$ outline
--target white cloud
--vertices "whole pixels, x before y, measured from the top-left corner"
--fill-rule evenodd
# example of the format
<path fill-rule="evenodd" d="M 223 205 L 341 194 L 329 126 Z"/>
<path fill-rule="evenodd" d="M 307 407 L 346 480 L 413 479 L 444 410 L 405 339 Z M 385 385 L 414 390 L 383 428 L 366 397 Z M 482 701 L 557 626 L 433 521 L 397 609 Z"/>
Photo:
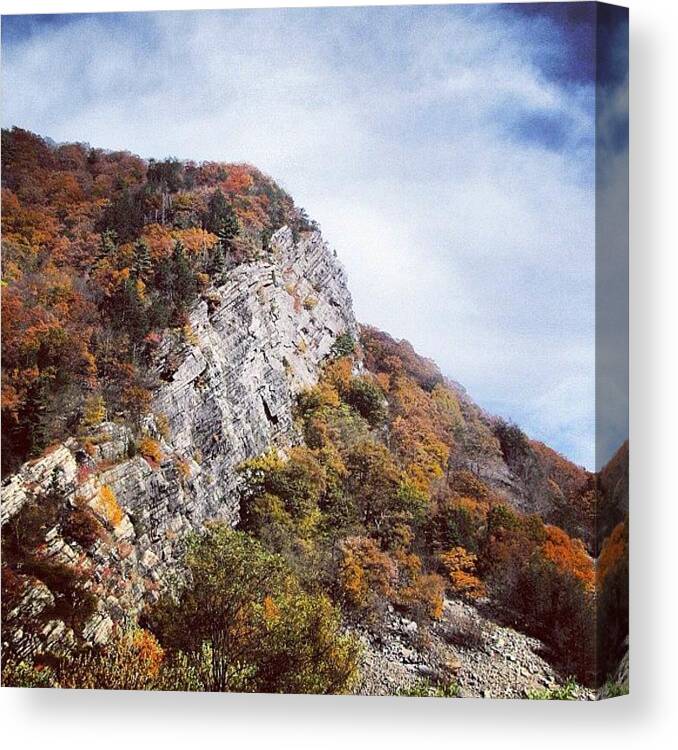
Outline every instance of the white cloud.
<path fill-rule="evenodd" d="M 580 463 L 593 465 L 594 262 L 591 87 L 558 84 L 544 76 L 535 62 L 530 38 L 534 28 L 478 9 L 418 10 L 387 9 L 258 13 L 134 15 L 115 25 L 105 18 L 87 18 L 50 30 L 4 49 L 5 125 L 18 124 L 60 141 L 83 140 L 102 147 L 126 148 L 146 156 L 251 161 L 278 179 L 321 225 L 347 267 L 358 317 L 408 339 L 486 406 L 512 418 Z M 537 133 L 520 131 L 521 115 L 545 117 L 562 129 L 565 141 L 560 151 L 548 148 Z"/>

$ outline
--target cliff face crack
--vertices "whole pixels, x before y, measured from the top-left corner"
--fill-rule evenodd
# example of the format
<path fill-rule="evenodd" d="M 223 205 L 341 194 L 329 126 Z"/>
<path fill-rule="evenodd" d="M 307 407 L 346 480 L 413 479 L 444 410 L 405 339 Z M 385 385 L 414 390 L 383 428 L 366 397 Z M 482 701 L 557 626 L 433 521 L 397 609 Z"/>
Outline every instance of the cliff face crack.
<path fill-rule="evenodd" d="M 261 398 L 264 410 L 266 417 L 270 423 L 274 425 L 278 425 L 279 421 L 278 416 L 272 413 L 268 404 L 266 400 L 262 394 Z"/>
<path fill-rule="evenodd" d="M 97 514 L 103 486 L 114 495 L 122 513 L 111 535 L 93 553 L 85 552 L 90 577 L 105 584 L 95 595 L 99 609 L 83 633 L 85 642 L 106 642 L 116 622 L 136 617 L 146 601 L 155 600 L 173 577 L 182 560 L 186 535 L 214 518 L 236 524 L 241 496 L 235 466 L 264 452 L 271 445 L 289 446 L 298 440 L 293 430 L 294 395 L 316 383 L 320 368 L 338 334 L 347 330 L 357 337 L 357 327 L 344 277 L 336 270 L 337 263 L 318 233 L 308 233 L 296 243 L 289 228 L 283 227 L 271 239 L 277 250 L 275 276 L 281 287 L 270 283 L 274 270 L 247 263 L 228 270 L 225 282 L 207 291 L 211 305 L 201 300 L 189 313 L 191 327 L 200 343 L 189 347 L 170 332 L 164 334 L 151 367 L 158 380 L 148 424 L 163 416 L 171 430 L 164 436 L 158 422 L 152 432 L 163 457 L 156 467 L 140 454 L 130 456 L 129 446 L 136 444 L 131 426 L 110 421 L 96 426 L 97 442 L 88 448 L 95 454 L 86 458 L 83 441 L 73 437 L 38 460 L 24 465 L 2 489 L 2 523 L 16 516 L 31 496 L 47 493 L 55 468 L 63 474 L 65 485 L 64 504 L 76 496 Z M 26 589 L 20 616 L 10 627 L 21 654 L 68 651 L 75 636 L 66 622 L 44 634 L 19 625 L 20 621 L 31 625 L 35 620 L 32 607 L 47 606 L 52 596 L 47 586 L 32 582 Z M 283 266 L 291 267 L 302 280 L 300 311 L 283 285 Z M 317 257 L 332 270 L 325 286 L 311 288 L 309 264 Z M 51 544 L 65 564 L 71 564 L 74 554 L 56 526 L 51 531 Z M 316 298 L 313 315 L 302 304 L 307 297 Z M 328 304 L 329 297 L 344 301 L 339 309 Z M 305 344 L 300 351 L 295 344 L 302 336 Z M 118 545 L 125 545 L 126 555 L 118 555 Z"/>

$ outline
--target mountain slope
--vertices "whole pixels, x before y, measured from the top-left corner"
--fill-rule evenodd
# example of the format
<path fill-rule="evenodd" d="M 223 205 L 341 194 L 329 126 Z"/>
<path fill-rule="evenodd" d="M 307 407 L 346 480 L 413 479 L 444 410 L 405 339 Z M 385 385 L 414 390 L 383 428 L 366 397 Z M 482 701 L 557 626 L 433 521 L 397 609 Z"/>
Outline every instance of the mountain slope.
<path fill-rule="evenodd" d="M 309 233 L 295 245 L 288 227 L 273 235 L 269 259 L 237 267 L 189 313 L 190 338 L 169 334 L 158 344 L 151 363 L 161 383 L 137 432 L 124 423 L 102 422 L 50 450 L 45 458 L 29 463 L 9 479 L 3 490 L 3 523 L 22 522 L 21 511 L 52 491 L 58 495 L 57 525 L 47 531 L 50 541 L 46 555 L 54 564 L 77 565 L 96 583 L 97 613 L 84 630 L 99 639 L 105 638 L 115 618 L 139 610 L 146 598 L 158 589 L 158 582 L 177 566 L 182 535 L 207 521 L 221 518 L 235 523 L 238 514 L 236 465 L 276 445 L 287 446 L 296 439 L 292 416 L 295 393 L 317 381 L 320 361 L 326 357 L 340 334 L 355 334 L 356 326 L 342 269 L 317 232 Z M 71 507 L 88 509 L 107 530 L 91 551 L 63 534 L 63 516 Z M 19 621 L 25 644 L 15 644 L 22 654 L 40 647 L 27 641 L 32 630 L 51 624 L 40 619 L 33 603 L 28 616 L 9 614 L 5 621 L 6 631 Z M 70 637 L 62 625 L 51 625 L 48 647 L 55 648 L 54 627 L 59 636 Z M 316 303 L 310 311 L 296 303 L 312 293 Z"/>
<path fill-rule="evenodd" d="M 393 623 L 405 623 L 430 671 L 421 673 L 443 690 L 469 672 L 471 661 L 510 658 L 455 624 L 453 614 L 465 606 L 478 613 L 470 618 L 509 626 L 500 642 L 525 649 L 525 665 L 539 664 L 530 651 L 540 648 L 555 670 L 544 677 L 550 686 L 573 672 L 590 685 L 599 681 L 593 654 L 595 618 L 595 568 L 585 545 L 592 545 L 598 479 L 483 409 L 407 343 L 355 321 L 344 272 L 315 225 L 272 180 L 248 165 L 145 162 L 127 153 L 110 154 L 81 144 L 54 146 L 25 131 L 3 132 L 3 450 L 3 651 L 9 682 L 50 680 L 60 685 L 188 689 L 350 691 L 369 676 L 368 664 L 356 658 L 359 640 L 386 655 Z M 219 617 L 217 601 L 232 584 L 221 558 L 246 572 L 263 568 L 271 572 L 243 596 L 240 614 Z M 129 638 L 154 647 L 158 664 L 129 683 L 105 674 L 104 665 L 122 662 L 121 675 L 129 668 Z M 614 543 L 604 547 L 607 580 L 619 583 L 625 552 L 623 531 L 616 527 Z M 506 686 L 510 670 L 487 668 L 503 687 L 477 684 L 473 690 L 521 696 L 534 682 Z M 252 628 L 203 637 L 204 619 L 213 610 L 220 624 L 246 617 Z M 222 638 L 237 641 L 238 660 L 199 661 Z M 198 606 L 189 605 L 209 582 L 209 559 L 220 585 Z M 316 640 L 324 646 L 310 650 L 304 668 L 295 661 Z M 319 654 L 333 653 L 339 666 L 328 664 Z M 609 596 L 611 618 L 620 596 Z"/>

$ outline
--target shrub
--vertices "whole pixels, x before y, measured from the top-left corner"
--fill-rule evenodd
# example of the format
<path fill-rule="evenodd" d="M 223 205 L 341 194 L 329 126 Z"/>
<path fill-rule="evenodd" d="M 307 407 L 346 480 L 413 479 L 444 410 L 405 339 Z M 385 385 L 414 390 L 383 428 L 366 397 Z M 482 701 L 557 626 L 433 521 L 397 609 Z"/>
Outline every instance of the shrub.
<path fill-rule="evenodd" d="M 167 441 L 170 437 L 170 425 L 169 420 L 166 414 L 162 413 L 156 413 L 154 416 L 156 426 L 160 435 Z"/>
<path fill-rule="evenodd" d="M 485 585 L 475 574 L 477 557 L 462 547 L 455 547 L 439 555 L 439 560 L 447 575 L 447 586 L 455 595 L 469 599 L 477 599 L 486 595 Z"/>
<path fill-rule="evenodd" d="M 345 332 L 337 336 L 331 350 L 331 356 L 334 358 L 346 357 L 351 355 L 355 352 L 356 346 L 356 342 L 350 333 Z"/>
<path fill-rule="evenodd" d="M 564 685 L 552 688 L 537 689 L 527 691 L 527 698 L 531 700 L 577 700 L 577 685 L 574 679 L 570 677 Z"/>
<path fill-rule="evenodd" d="M 381 551 L 374 540 L 366 537 L 351 537 L 341 542 L 338 575 L 339 596 L 348 606 L 360 609 L 375 608 L 380 599 L 392 599 L 395 594 L 395 586 L 397 579 L 397 567 L 394 561 L 385 553 Z"/>
<path fill-rule="evenodd" d="M 461 692 L 457 683 L 451 682 L 436 684 L 426 679 L 421 679 L 407 687 L 398 689 L 395 695 L 399 697 L 429 697 L 446 698 L 459 697 Z"/>
<path fill-rule="evenodd" d="M 313 296 L 307 296 L 303 302 L 303 307 L 308 311 L 312 311 L 316 307 L 318 303 L 318 299 Z"/>
<path fill-rule="evenodd" d="M 68 688 L 135 690 L 151 690 L 158 689 L 160 672 L 164 657 L 164 652 L 155 637 L 148 631 L 138 628 L 126 631 L 115 629 L 109 641 L 103 646 L 81 651 L 59 661 L 57 669 L 59 687 Z"/>
<path fill-rule="evenodd" d="M 12 658 L 3 658 L 2 663 L 2 687 L 9 687 L 36 688 L 48 688 L 59 687 L 56 676 L 51 668 L 44 666 L 31 664 L 25 661 L 18 661 Z"/>
<path fill-rule="evenodd" d="M 67 515 L 62 523 L 62 532 L 65 538 L 73 541 L 80 545 L 83 549 L 88 550 L 92 548 L 104 535 L 104 530 L 102 526 L 96 519 L 91 512 L 83 508 L 76 508 Z"/>
<path fill-rule="evenodd" d="M 487 500 L 489 495 L 489 491 L 487 485 L 472 472 L 466 469 L 462 469 L 454 474 L 451 484 L 452 488 L 457 495 L 482 501 Z"/>
<path fill-rule="evenodd" d="M 464 648 L 468 648 L 476 650 L 484 648 L 486 639 L 486 628 L 482 621 L 466 614 L 458 614 L 453 617 L 446 618 L 444 633 L 446 641 L 456 646 Z"/>
<path fill-rule="evenodd" d="M 431 546 L 435 549 L 449 549 L 453 547 L 463 547 L 470 552 L 477 553 L 485 530 L 487 514 L 487 509 L 484 504 L 476 500 L 465 497 L 454 499 L 443 495 L 438 501 L 429 520 L 429 537 Z"/>
<path fill-rule="evenodd" d="M 360 377 L 352 379 L 345 395 L 345 401 L 354 408 L 373 426 L 382 423 L 386 415 L 386 408 L 384 396 L 378 385 L 367 378 Z"/>
<path fill-rule="evenodd" d="M 85 400 L 82 422 L 85 427 L 92 427 L 101 423 L 106 418 L 106 409 L 104 401 L 100 394 L 89 398 Z"/>
<path fill-rule="evenodd" d="M 304 593 L 282 558 L 268 552 L 248 534 L 234 531 L 225 525 L 213 524 L 202 534 L 189 538 L 186 561 L 191 583 L 180 590 L 174 598 L 166 596 L 148 613 L 147 620 L 165 648 L 174 653 L 184 652 L 201 689 L 220 691 L 234 690 L 280 692 L 340 692 L 348 687 L 355 673 L 358 653 L 354 639 L 342 634 L 339 615 L 325 596 Z"/>
<path fill-rule="evenodd" d="M 117 527 L 123 518 L 123 512 L 119 505 L 114 491 L 109 485 L 103 484 L 99 491 L 97 506 L 105 518 L 113 527 Z"/>
<path fill-rule="evenodd" d="M 143 436 L 139 442 L 137 447 L 138 451 L 143 457 L 159 464 L 163 459 L 164 455 L 160 446 L 159 443 L 148 436 Z"/>
<path fill-rule="evenodd" d="M 396 600 L 398 604 L 408 611 L 416 620 L 423 621 L 440 619 L 443 612 L 445 583 L 441 576 L 434 573 L 423 573 L 421 559 L 413 553 L 408 553 L 403 550 L 399 550 L 393 555 L 398 565 L 398 587 Z"/>

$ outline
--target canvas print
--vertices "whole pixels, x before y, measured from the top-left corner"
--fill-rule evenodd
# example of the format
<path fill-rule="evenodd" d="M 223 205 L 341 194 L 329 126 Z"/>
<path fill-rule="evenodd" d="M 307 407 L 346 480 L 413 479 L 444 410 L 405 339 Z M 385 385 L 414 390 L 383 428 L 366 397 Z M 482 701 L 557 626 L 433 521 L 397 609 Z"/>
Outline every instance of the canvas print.
<path fill-rule="evenodd" d="M 373 696 L 595 700 L 628 693 L 628 11 L 593 2 L 28 15 L 2 17 L 2 686 L 32 688 L 345 694 Z"/>

